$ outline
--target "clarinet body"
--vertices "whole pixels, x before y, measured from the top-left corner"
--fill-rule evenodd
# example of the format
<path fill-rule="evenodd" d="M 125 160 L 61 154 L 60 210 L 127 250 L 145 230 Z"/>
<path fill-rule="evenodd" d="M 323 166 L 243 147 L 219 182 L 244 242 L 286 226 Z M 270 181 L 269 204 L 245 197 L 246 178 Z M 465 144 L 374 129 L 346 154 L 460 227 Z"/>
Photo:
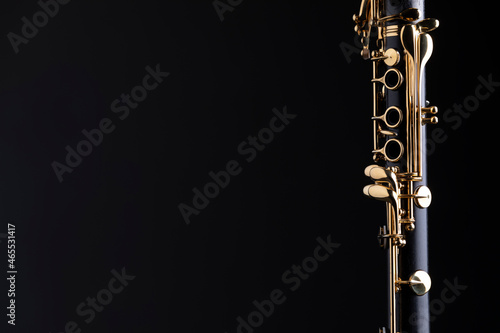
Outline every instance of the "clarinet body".
<path fill-rule="evenodd" d="M 360 35 L 363 46 L 361 57 L 372 62 L 373 109 L 371 118 L 373 123 L 373 159 L 375 163 L 366 167 L 365 173 L 374 183 L 364 187 L 363 194 L 386 203 L 386 224 L 380 227 L 378 237 L 380 245 L 388 255 L 388 317 L 386 326 L 379 329 L 380 333 L 429 333 L 429 302 L 427 293 L 432 285 L 428 272 L 427 233 L 427 209 L 432 199 L 431 192 L 427 185 L 425 140 L 426 126 L 438 123 L 437 107 L 428 105 L 425 95 L 425 67 L 433 51 L 433 40 L 428 33 L 438 27 L 439 23 L 436 19 L 423 19 L 424 7 L 423 0 L 362 0 L 359 13 L 354 15 L 355 30 Z"/>

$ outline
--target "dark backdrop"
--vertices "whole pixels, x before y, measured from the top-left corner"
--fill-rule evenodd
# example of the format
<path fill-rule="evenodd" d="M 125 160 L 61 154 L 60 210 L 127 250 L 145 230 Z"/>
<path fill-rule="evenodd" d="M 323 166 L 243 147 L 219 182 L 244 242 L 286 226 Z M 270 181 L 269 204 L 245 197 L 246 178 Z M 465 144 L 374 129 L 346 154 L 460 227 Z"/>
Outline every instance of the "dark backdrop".
<path fill-rule="evenodd" d="M 385 222 L 384 204 L 363 198 L 362 187 L 370 182 L 362 173 L 371 160 L 371 64 L 360 59 L 351 17 L 360 8 L 358 2 L 318 1 L 219 1 L 185 1 L 18 1 L 3 5 L 0 14 L 0 102 L 0 222 L 2 331 L 15 332 L 268 332 L 373 332 L 385 322 L 385 257 L 376 242 L 377 227 Z M 441 121 L 428 162 L 429 185 L 434 197 L 429 216 L 432 329 L 436 332 L 464 332 L 496 329 L 497 198 L 497 128 L 500 76 L 494 12 L 481 2 L 453 4 L 428 1 L 426 16 L 439 18 L 442 26 L 432 34 L 436 46 L 427 71 L 427 98 L 440 108 Z M 16 225 L 15 297 L 8 296 L 7 223 Z M 10 299 L 16 302 L 15 327 L 7 323 Z M 210 198 L 199 197 L 207 183 Z M 67 156 L 78 149 L 87 157 Z M 260 134 L 264 143 L 251 141 Z M 139 101 L 127 100 L 131 92 Z"/>

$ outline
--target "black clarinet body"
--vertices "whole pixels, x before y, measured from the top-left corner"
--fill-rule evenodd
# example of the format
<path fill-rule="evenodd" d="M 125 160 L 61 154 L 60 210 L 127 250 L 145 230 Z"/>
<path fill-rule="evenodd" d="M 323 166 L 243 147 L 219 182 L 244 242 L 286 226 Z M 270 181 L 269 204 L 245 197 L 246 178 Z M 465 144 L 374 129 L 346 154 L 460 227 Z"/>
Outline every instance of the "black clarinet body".
<path fill-rule="evenodd" d="M 432 199 L 431 192 L 427 184 L 427 176 L 425 144 L 426 126 L 437 123 L 437 107 L 430 105 L 425 96 L 425 67 L 433 52 L 433 42 L 429 32 L 438 27 L 439 23 L 436 19 L 423 19 L 424 5 L 423 0 L 362 0 L 359 14 L 354 14 L 355 29 L 361 37 L 363 48 L 360 56 L 372 62 L 372 81 L 373 108 L 371 119 L 373 123 L 373 159 L 375 163 L 366 167 L 365 174 L 375 182 L 362 190 L 366 196 L 385 202 L 387 209 L 386 224 L 379 228 L 379 241 L 388 258 L 388 319 L 385 327 L 380 328 L 380 332 L 400 333 L 430 333 L 428 293 L 431 286 L 431 280 L 428 271 L 427 209 Z"/>

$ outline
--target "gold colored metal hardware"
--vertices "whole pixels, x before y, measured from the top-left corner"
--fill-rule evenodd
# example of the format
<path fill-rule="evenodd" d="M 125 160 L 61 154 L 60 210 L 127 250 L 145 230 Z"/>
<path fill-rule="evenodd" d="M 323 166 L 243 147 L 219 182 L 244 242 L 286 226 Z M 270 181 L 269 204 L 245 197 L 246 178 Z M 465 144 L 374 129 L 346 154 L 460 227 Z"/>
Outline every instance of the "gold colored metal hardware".
<path fill-rule="evenodd" d="M 390 48 L 384 52 L 385 57 L 384 62 L 387 66 L 394 66 L 399 63 L 400 59 L 400 55 L 398 51 L 392 48 Z"/>
<path fill-rule="evenodd" d="M 432 195 L 430 189 L 426 186 L 422 185 L 424 186 L 419 186 L 414 193 L 415 203 L 419 208 L 428 208 L 430 205 L 432 201 Z"/>
<path fill-rule="evenodd" d="M 400 234 L 391 234 L 386 233 L 382 234 L 379 234 L 379 238 L 391 238 L 404 239 L 404 235 Z"/>
<path fill-rule="evenodd" d="M 422 126 L 437 123 L 437 107 L 428 105 L 423 99 L 422 87 L 424 70 L 433 50 L 433 40 L 427 33 L 439 27 L 439 21 L 435 19 L 424 19 L 419 21 L 421 13 L 417 8 L 409 8 L 395 15 L 383 16 L 382 11 L 384 2 L 380 0 L 362 0 L 359 13 L 353 17 L 355 28 L 363 43 L 362 58 L 372 60 L 373 113 L 371 118 L 373 122 L 373 148 L 374 160 L 397 164 L 397 167 L 385 167 L 374 164 L 365 168 L 365 174 L 375 182 L 362 188 L 365 196 L 386 202 L 387 217 L 386 224 L 380 228 L 378 237 L 381 247 L 389 251 L 389 333 L 399 333 L 399 308 L 398 293 L 402 285 L 407 285 L 418 295 L 424 295 L 430 289 L 431 283 L 429 275 L 424 271 L 418 270 L 404 282 L 399 276 L 399 249 L 406 244 L 406 233 L 413 231 L 418 223 L 415 218 L 414 210 L 428 208 L 432 200 L 431 192 L 427 186 L 417 186 L 416 182 L 423 181 L 423 152 L 424 142 Z M 405 102 L 402 106 L 387 105 L 390 92 L 404 86 Z M 377 49 L 370 51 L 370 35 L 372 27 L 378 30 Z M 402 45 L 402 50 L 385 47 L 389 38 L 399 37 Z M 386 333 L 386 328 L 381 328 L 380 333 Z M 401 62 L 401 66 L 393 68 Z"/>
<path fill-rule="evenodd" d="M 373 116 L 377 116 L 378 115 L 378 111 L 379 101 L 381 98 L 379 91 L 378 86 L 376 82 L 373 82 L 372 87 L 373 85 L 373 94 L 372 92 L 373 98 Z M 379 135 L 378 131 L 379 127 L 377 123 L 374 120 L 373 125 L 373 148 L 374 150 L 378 149 L 378 141 Z M 373 77 L 377 77 L 378 75 L 378 70 L 377 61 L 372 61 L 373 73 Z"/>
<path fill-rule="evenodd" d="M 429 32 L 439 27 L 439 21 L 436 19 L 432 18 L 429 18 L 422 20 L 415 25 L 420 33 Z"/>
<path fill-rule="evenodd" d="M 372 151 L 375 155 L 382 155 L 384 159 L 390 162 L 396 162 L 400 160 L 404 153 L 404 147 L 403 143 L 399 140 L 394 138 L 392 139 L 387 140 L 383 147 Z M 392 155 L 392 150 L 394 150 L 394 147 L 397 147 L 398 151 L 397 155 Z M 389 150 L 391 150 L 391 151 L 390 153 Z"/>
<path fill-rule="evenodd" d="M 405 51 L 406 83 L 406 111 L 407 153 L 407 172 L 421 176 L 418 158 L 418 148 L 419 142 L 417 132 L 418 132 L 417 127 L 420 123 L 417 113 L 416 100 L 417 97 L 415 92 L 416 88 L 416 84 L 415 71 L 416 73 L 415 62 L 417 53 L 416 44 L 416 29 L 414 25 L 408 24 L 401 28 L 401 41 Z"/>
<path fill-rule="evenodd" d="M 425 125 L 429 124 L 433 124 L 433 125 L 438 123 L 439 120 L 438 117 L 434 116 L 433 117 L 427 118 L 422 118 L 422 124 Z"/>
<path fill-rule="evenodd" d="M 388 184 L 392 190 L 397 190 L 399 187 L 399 183 L 395 172 L 389 169 L 376 165 L 371 165 L 366 167 L 364 172 L 366 176 L 370 177 L 374 181 L 378 183 L 383 182 L 389 183 Z"/>
<path fill-rule="evenodd" d="M 380 12 L 378 0 L 362 0 L 361 3 L 359 14 L 353 16 L 353 20 L 355 23 L 355 31 L 360 35 L 363 46 L 361 53 L 362 56 L 365 60 L 370 58 L 369 43 L 370 39 L 370 35 L 372 26 L 376 26 L 376 22 L 378 22 Z"/>
<path fill-rule="evenodd" d="M 432 114 L 436 114 L 438 113 L 438 109 L 436 106 L 433 106 L 429 107 L 422 107 L 421 109 L 421 113 L 424 115 Z M 432 116 L 429 118 L 422 118 L 422 123 L 423 125 L 432 124 L 437 124 L 439 120 L 436 116 Z"/>
<path fill-rule="evenodd" d="M 379 236 L 381 238 L 392 238 L 397 246 L 404 246 L 405 242 L 404 237 L 401 232 L 399 217 L 400 206 L 399 201 L 401 184 L 397 178 L 396 171 L 376 165 L 371 165 L 365 168 L 365 175 L 371 178 L 375 183 L 364 187 L 363 191 L 366 196 L 379 200 L 387 202 L 387 228 L 388 232 L 385 232 L 385 227 Z"/>
<path fill-rule="evenodd" d="M 386 130 L 379 128 L 377 131 L 377 133 L 381 136 L 397 136 L 398 134 L 396 132 L 388 130 Z"/>
<path fill-rule="evenodd" d="M 400 59 L 400 55 L 398 51 L 394 49 L 390 48 L 390 49 L 384 51 L 378 50 L 380 51 L 373 51 L 372 54 L 371 60 L 384 60 L 384 62 L 388 67 L 394 66 L 399 63 Z"/>
<path fill-rule="evenodd" d="M 430 189 L 426 186 L 419 186 L 415 192 L 411 194 L 401 194 L 400 193 L 399 198 L 407 198 L 422 199 L 426 199 L 431 200 L 431 194 Z M 428 208 L 428 204 L 427 207 L 422 207 L 425 205 L 421 205 L 421 208 Z M 429 204 L 430 206 L 430 201 Z"/>
<path fill-rule="evenodd" d="M 417 117 L 422 120 L 420 123 L 416 123 L 417 133 L 417 157 L 420 176 L 422 173 L 423 144 L 422 129 L 422 125 L 429 124 L 437 124 L 439 118 L 435 117 L 432 117 L 428 119 L 422 119 L 422 102 L 421 94 L 422 88 L 423 71 L 433 51 L 433 41 L 431 36 L 426 33 L 420 33 L 417 37 L 418 45 L 417 43 L 418 59 L 417 68 L 418 72 L 417 77 L 417 90 L 416 94 L 417 98 Z"/>
<path fill-rule="evenodd" d="M 392 25 L 390 26 L 384 26 L 382 30 L 382 35 L 384 38 L 393 37 L 399 37 L 399 26 L 397 25 Z"/>
<path fill-rule="evenodd" d="M 403 76 L 401 72 L 397 69 L 393 68 L 388 70 L 387 70 L 385 74 L 382 77 L 378 78 L 374 78 L 373 77 L 372 82 L 379 82 L 383 84 L 386 88 L 390 90 L 394 90 L 398 89 L 401 85 L 403 81 Z M 397 82 L 387 82 L 388 80 L 388 75 L 392 76 L 395 75 L 396 81 Z M 393 80 L 389 78 L 389 80 L 393 81 L 395 80 Z M 395 74 L 390 74 L 393 73 Z"/>
<path fill-rule="evenodd" d="M 408 21 L 414 21 L 419 19 L 420 17 L 420 11 L 416 8 L 408 8 L 397 14 L 392 15 L 381 18 L 377 21 L 380 23 L 392 20 L 398 19 Z"/>
<path fill-rule="evenodd" d="M 402 280 L 397 281 L 397 284 L 402 285 L 409 285 L 411 289 L 416 293 L 414 294 L 421 296 L 426 294 L 430 290 L 431 286 L 431 279 L 428 273 L 422 270 L 418 270 L 413 273 L 410 277 L 408 281 L 400 281 Z"/>
<path fill-rule="evenodd" d="M 403 113 L 400 108 L 399 108 L 395 106 L 390 106 L 382 115 L 378 116 L 374 116 L 373 115 L 372 120 L 380 120 L 384 122 L 387 127 L 392 128 L 396 128 L 400 125 L 403 120 Z M 393 112 L 397 112 L 398 116 L 398 118 L 396 122 L 392 122 L 388 119 L 391 118 L 391 113 L 395 113 Z"/>
<path fill-rule="evenodd" d="M 437 114 L 438 112 L 438 108 L 436 106 L 433 106 L 429 107 L 422 107 L 422 113 L 425 114 Z"/>
<path fill-rule="evenodd" d="M 366 196 L 374 199 L 389 202 L 393 208 L 397 206 L 398 195 L 394 190 L 379 184 L 372 184 L 364 187 L 363 192 Z"/>
<path fill-rule="evenodd" d="M 389 267 L 389 304 L 390 328 L 390 332 L 393 333 L 397 332 L 398 325 L 397 306 L 397 300 L 396 295 L 399 290 L 399 287 L 396 282 L 399 278 L 399 248 L 391 238 L 389 240 L 389 262 L 390 260 Z"/>

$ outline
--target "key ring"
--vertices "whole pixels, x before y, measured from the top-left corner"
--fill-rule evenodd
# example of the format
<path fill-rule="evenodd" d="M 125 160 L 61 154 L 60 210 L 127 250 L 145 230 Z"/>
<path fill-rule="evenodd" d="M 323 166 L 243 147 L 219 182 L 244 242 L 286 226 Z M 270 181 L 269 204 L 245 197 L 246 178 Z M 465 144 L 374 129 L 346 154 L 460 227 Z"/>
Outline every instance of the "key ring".
<path fill-rule="evenodd" d="M 388 70 L 387 70 L 383 76 L 379 78 L 374 78 L 370 81 L 375 82 L 379 82 L 383 84 L 386 88 L 390 90 L 394 90 L 400 87 L 403 81 L 403 75 L 398 69 L 392 68 Z M 394 84 L 390 84 L 392 83 L 388 81 L 387 75 L 393 76 L 395 74 L 389 74 L 391 73 L 395 73 L 397 80 Z M 389 80 L 391 81 L 394 79 L 390 77 L 389 76 Z"/>
<path fill-rule="evenodd" d="M 401 123 L 403 119 L 403 114 L 400 108 L 399 108 L 395 106 L 390 106 L 382 115 L 378 116 L 374 116 L 370 119 L 375 120 L 380 120 L 384 122 L 386 126 L 390 128 L 394 128 L 398 127 Z M 397 111 L 398 117 L 397 121 L 394 122 L 391 115 L 391 114 Z"/>

